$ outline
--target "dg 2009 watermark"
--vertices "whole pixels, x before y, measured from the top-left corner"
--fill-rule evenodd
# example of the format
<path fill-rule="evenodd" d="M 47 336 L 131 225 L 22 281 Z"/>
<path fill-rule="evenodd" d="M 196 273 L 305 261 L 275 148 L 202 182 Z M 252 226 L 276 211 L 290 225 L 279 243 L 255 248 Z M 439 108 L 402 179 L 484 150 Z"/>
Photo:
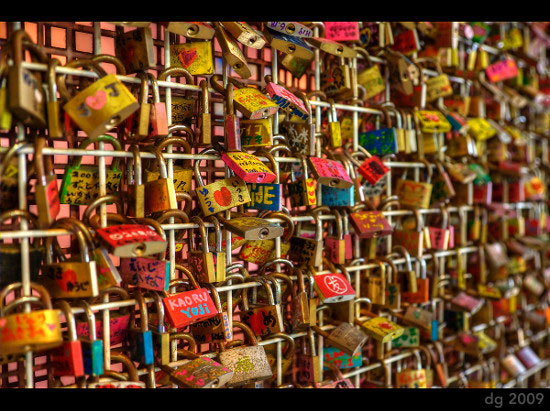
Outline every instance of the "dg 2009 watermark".
<path fill-rule="evenodd" d="M 533 406 L 542 405 L 544 400 L 544 393 L 538 392 L 512 392 L 501 394 L 495 392 L 491 392 L 490 394 L 485 397 L 485 405 L 492 406 L 496 408 L 501 408 L 504 406 Z"/>

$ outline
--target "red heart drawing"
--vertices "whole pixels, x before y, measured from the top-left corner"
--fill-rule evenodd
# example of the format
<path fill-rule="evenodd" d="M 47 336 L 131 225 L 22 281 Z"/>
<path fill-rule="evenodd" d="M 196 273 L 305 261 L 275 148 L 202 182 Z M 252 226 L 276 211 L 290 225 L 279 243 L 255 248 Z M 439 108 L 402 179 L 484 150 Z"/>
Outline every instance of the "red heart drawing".
<path fill-rule="evenodd" d="M 86 97 L 85 101 L 86 103 L 91 109 L 96 110 L 100 110 L 106 104 L 107 98 L 106 94 L 104 90 L 98 90 L 95 95 L 90 96 Z"/>
<path fill-rule="evenodd" d="M 231 204 L 232 196 L 230 190 L 226 187 L 222 187 L 221 189 L 215 192 L 214 193 L 214 198 L 219 205 L 224 206 L 222 207 L 228 206 Z"/>
<path fill-rule="evenodd" d="M 2 328 L 6 325 L 7 321 L 5 318 L 0 318 L 0 328 Z"/>
<path fill-rule="evenodd" d="M 64 271 L 61 278 L 56 279 L 56 282 L 60 288 L 62 288 L 65 292 L 69 291 L 68 288 L 68 284 L 71 283 L 74 285 L 76 282 L 76 272 L 73 270 L 66 270 L 68 271 Z"/>
<path fill-rule="evenodd" d="M 191 48 L 193 49 L 186 50 L 182 50 L 179 52 L 178 57 L 181 63 L 184 68 L 188 68 L 196 59 L 197 55 L 196 50 L 197 52 L 196 48 Z"/>
<path fill-rule="evenodd" d="M 57 324 L 54 323 L 50 324 L 48 323 L 47 325 L 50 330 L 53 331 L 56 329 L 57 325 Z"/>

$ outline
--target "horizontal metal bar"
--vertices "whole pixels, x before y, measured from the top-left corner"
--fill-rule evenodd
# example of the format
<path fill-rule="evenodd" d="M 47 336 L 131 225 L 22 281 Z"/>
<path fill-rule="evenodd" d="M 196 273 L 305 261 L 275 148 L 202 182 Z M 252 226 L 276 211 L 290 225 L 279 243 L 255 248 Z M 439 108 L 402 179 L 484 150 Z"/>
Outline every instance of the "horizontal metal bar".
<path fill-rule="evenodd" d="M 26 230 L 0 231 L 0 239 L 18 239 L 25 238 L 52 237 L 71 234 L 71 230 L 54 228 L 56 229 Z M 171 224 L 162 224 L 161 227 L 166 231 L 173 230 L 192 229 L 199 228 L 199 224 L 187 223 L 173 223 Z M 415 213 L 410 210 L 394 210 L 392 211 L 385 211 L 381 213 L 386 217 L 393 216 L 399 216 L 412 215 Z M 291 216 L 292 222 L 301 222 L 314 221 L 313 216 Z M 419 209 L 420 214 L 434 214 L 441 213 L 441 209 Z M 334 215 L 319 215 L 320 221 L 329 220 L 333 220 L 337 217 Z M 451 214 L 460 210 L 455 207 L 449 207 L 448 210 Z M 473 207 L 469 206 L 462 206 L 463 211 L 473 211 Z M 204 221 L 204 225 L 208 228 L 213 228 L 215 224 Z M 266 220 L 273 223 L 282 221 L 275 218 L 267 218 Z"/>

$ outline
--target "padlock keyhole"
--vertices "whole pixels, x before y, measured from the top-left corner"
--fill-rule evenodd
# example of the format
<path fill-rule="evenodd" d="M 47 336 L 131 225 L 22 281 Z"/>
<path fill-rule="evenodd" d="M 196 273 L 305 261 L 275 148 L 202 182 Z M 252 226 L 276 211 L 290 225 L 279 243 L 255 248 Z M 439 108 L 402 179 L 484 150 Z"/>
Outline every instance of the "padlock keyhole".
<path fill-rule="evenodd" d="M 121 119 L 122 118 L 118 115 L 111 117 L 109 121 L 109 125 L 112 126 L 116 125 L 116 124 L 120 123 Z"/>
<path fill-rule="evenodd" d="M 198 33 L 199 29 L 197 25 L 192 25 L 188 28 L 187 33 L 189 35 L 194 35 Z"/>
<path fill-rule="evenodd" d="M 292 34 L 295 32 L 295 26 L 292 24 L 288 24 L 290 25 L 287 25 L 286 29 L 287 33 Z"/>
<path fill-rule="evenodd" d="M 269 229 L 267 228 L 263 228 L 259 231 L 258 236 L 261 240 L 262 239 L 268 236 L 269 232 Z"/>
<path fill-rule="evenodd" d="M 134 248 L 133 252 L 135 256 L 139 256 L 138 257 L 143 255 L 146 249 L 146 245 L 143 243 L 137 244 Z"/>
<path fill-rule="evenodd" d="M 287 49 L 288 51 L 288 53 L 294 53 L 296 50 L 296 46 L 292 45 L 289 45 Z"/>

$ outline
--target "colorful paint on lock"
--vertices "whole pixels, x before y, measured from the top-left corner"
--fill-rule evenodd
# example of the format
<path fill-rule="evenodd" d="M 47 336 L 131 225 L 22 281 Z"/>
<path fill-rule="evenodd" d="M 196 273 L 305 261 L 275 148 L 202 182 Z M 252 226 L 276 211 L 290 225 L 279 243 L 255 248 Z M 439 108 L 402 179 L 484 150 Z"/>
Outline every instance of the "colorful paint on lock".
<path fill-rule="evenodd" d="M 119 270 L 123 281 L 129 284 L 142 288 L 160 291 L 167 291 L 169 282 L 170 272 L 170 263 L 167 261 L 162 261 L 154 259 L 142 257 L 132 257 L 130 258 L 122 258 Z"/>
<path fill-rule="evenodd" d="M 239 177 L 234 177 L 218 181 L 208 185 L 196 188 L 195 190 L 203 211 L 206 216 L 230 209 L 236 206 L 242 205 L 250 201 L 250 196 L 245 182 Z"/>
<path fill-rule="evenodd" d="M 279 211 L 281 206 L 281 184 L 252 183 L 247 185 L 251 200 L 251 201 L 243 206 L 246 209 L 266 210 L 275 211 Z"/>
<path fill-rule="evenodd" d="M 240 120 L 240 130 L 241 148 L 271 146 L 272 144 L 272 122 L 270 117 L 265 119 L 251 120 Z"/>
<path fill-rule="evenodd" d="M 165 307 L 168 320 L 173 327 L 180 328 L 198 321 L 215 316 L 218 312 L 206 288 L 202 288 L 198 290 L 193 290 L 168 296 L 170 297 L 163 298 L 163 303 Z"/>
<path fill-rule="evenodd" d="M 268 82 L 266 85 L 266 90 L 273 102 L 274 102 L 286 112 L 290 115 L 294 115 L 300 118 L 304 121 L 308 121 L 309 113 L 301 99 L 296 96 L 285 88 L 272 82 Z"/>
<path fill-rule="evenodd" d="M 359 145 L 366 149 L 370 153 L 382 157 L 386 155 L 397 153 L 397 138 L 394 128 L 383 128 L 376 130 L 360 133 L 358 139 Z"/>
<path fill-rule="evenodd" d="M 358 355 L 351 356 L 339 349 L 334 347 L 323 347 L 323 363 L 328 365 L 324 365 L 323 370 L 329 370 L 331 365 L 335 366 L 339 369 L 345 369 L 359 367 L 362 365 L 362 357 L 361 353 L 356 354 Z"/>

